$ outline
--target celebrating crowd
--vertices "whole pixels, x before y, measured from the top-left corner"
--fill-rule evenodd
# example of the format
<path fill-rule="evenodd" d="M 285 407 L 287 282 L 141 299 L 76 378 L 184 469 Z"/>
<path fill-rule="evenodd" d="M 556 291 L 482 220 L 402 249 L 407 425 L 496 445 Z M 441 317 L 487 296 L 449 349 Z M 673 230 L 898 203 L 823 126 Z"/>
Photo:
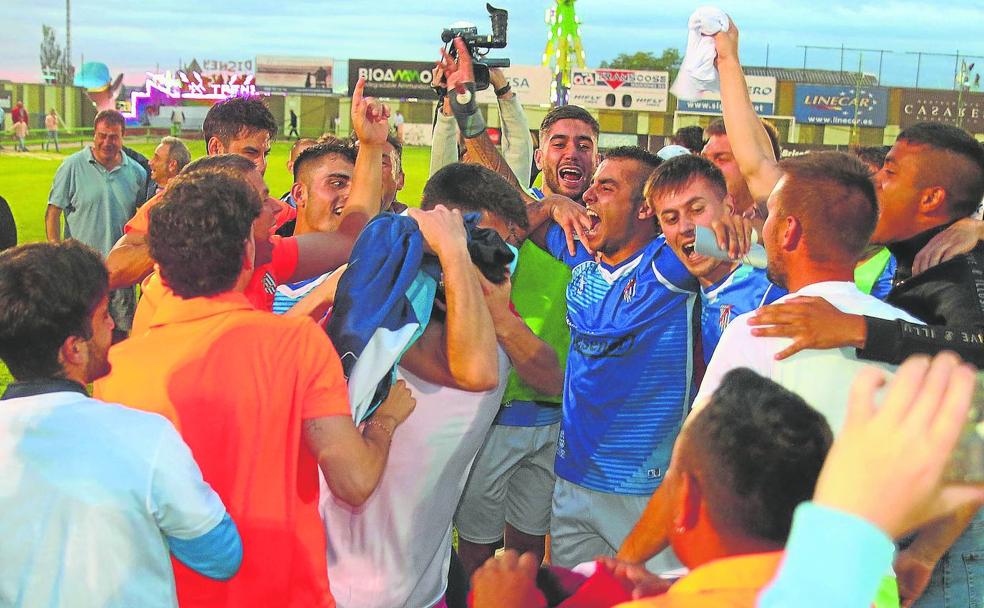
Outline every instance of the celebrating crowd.
<path fill-rule="evenodd" d="M 263 179 L 278 124 L 260 99 L 236 98 L 213 105 L 203 125 L 207 156 L 192 160 L 180 139 L 164 137 L 153 156 L 150 175 L 122 151 L 125 121 L 112 109 L 96 115 L 93 145 L 67 158 L 54 177 L 45 220 L 49 242 L 23 245 L 0 253 L 0 357 L 15 377 L 0 405 L 0 606 L 310 606 L 343 608 L 697 606 L 973 606 L 984 602 L 984 464 L 971 415 L 977 368 L 984 360 L 984 223 L 974 216 L 984 197 L 984 147 L 960 128 L 923 122 L 903 131 L 886 155 L 818 151 L 781 162 L 777 131 L 755 114 L 738 57 L 738 30 L 714 35 L 724 118 L 656 153 L 631 146 L 598 151 L 599 123 L 580 106 L 558 106 L 545 115 L 534 146 L 520 101 L 497 69 L 491 75 L 504 128 L 501 150 L 487 136 L 467 48 L 438 61 L 434 78 L 448 90 L 436 118 L 430 172 L 418 209 L 397 201 L 404 182 L 401 140 L 390 132 L 388 107 L 355 86 L 350 107 L 354 137 L 296 141 L 289 157 L 294 186 L 278 200 Z M 750 251 L 763 245 L 767 263 L 752 266 Z M 697 250 L 708 233 L 719 258 Z"/>

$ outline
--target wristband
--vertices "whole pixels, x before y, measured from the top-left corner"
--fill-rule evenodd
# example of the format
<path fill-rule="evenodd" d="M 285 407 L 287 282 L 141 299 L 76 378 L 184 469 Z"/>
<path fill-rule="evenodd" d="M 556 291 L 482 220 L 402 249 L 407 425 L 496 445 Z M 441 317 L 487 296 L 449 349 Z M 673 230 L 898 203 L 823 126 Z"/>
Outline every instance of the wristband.
<path fill-rule="evenodd" d="M 494 89 L 494 94 L 495 92 L 496 97 L 501 97 L 511 91 L 511 84 L 507 81 L 506 85 L 498 89 Z"/>
<path fill-rule="evenodd" d="M 449 90 L 449 98 L 451 107 L 460 131 L 465 138 L 474 138 L 486 131 L 484 119 L 478 107 L 475 94 L 476 90 L 475 82 L 463 83 L 467 90 L 463 93 L 459 93 L 455 90 Z"/>

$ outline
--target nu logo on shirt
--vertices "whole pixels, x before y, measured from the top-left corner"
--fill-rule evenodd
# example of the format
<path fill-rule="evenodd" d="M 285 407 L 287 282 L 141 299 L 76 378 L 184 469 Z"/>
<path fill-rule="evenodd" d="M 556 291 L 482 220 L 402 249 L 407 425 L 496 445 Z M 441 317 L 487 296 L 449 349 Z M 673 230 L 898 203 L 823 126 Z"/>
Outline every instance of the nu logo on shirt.
<path fill-rule="evenodd" d="M 578 332 L 572 327 L 572 350 L 588 357 L 622 356 L 633 348 L 635 340 L 635 333 L 615 338 L 592 336 Z"/>

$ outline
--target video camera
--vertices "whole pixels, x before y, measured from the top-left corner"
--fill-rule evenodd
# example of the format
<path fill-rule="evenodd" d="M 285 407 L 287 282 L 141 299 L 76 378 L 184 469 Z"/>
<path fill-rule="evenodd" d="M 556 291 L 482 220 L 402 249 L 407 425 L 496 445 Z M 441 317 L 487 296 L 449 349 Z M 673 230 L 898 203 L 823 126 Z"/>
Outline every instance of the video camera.
<path fill-rule="evenodd" d="M 508 10 L 495 8 L 490 4 L 485 4 L 490 17 L 492 31 L 492 35 L 479 35 L 477 26 L 471 25 L 453 26 L 443 30 L 441 37 L 442 41 L 449 46 L 448 52 L 451 56 L 457 58 L 457 50 L 452 41 L 456 37 L 461 37 L 472 56 L 473 62 L 476 90 L 484 90 L 490 86 L 489 68 L 506 68 L 510 66 L 510 59 L 487 59 L 486 56 L 490 49 L 497 48 L 505 48 L 507 41 L 507 32 Z"/>

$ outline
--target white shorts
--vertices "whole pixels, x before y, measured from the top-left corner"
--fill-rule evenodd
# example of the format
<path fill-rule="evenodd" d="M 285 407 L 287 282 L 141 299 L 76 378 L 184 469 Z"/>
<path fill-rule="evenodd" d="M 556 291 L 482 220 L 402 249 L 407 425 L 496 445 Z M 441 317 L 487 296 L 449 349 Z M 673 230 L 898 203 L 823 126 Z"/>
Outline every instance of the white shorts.
<path fill-rule="evenodd" d="M 550 558 L 552 565 L 568 568 L 593 560 L 599 556 L 614 556 L 643 513 L 649 501 L 650 496 L 620 495 L 594 491 L 558 478 L 555 485 L 553 500 L 553 511 L 550 528 L 551 540 Z M 657 573 L 680 568 L 680 564 L 670 546 L 647 562 L 646 567 L 652 572 Z"/>
<path fill-rule="evenodd" d="M 545 536 L 550 528 L 551 507 L 555 478 L 553 470 L 560 422 L 548 426 L 528 427 L 494 425 L 477 455 L 456 513 L 454 522 L 460 538 L 475 544 L 493 544 L 502 539 L 506 522 L 518 531 L 534 536 Z"/>

